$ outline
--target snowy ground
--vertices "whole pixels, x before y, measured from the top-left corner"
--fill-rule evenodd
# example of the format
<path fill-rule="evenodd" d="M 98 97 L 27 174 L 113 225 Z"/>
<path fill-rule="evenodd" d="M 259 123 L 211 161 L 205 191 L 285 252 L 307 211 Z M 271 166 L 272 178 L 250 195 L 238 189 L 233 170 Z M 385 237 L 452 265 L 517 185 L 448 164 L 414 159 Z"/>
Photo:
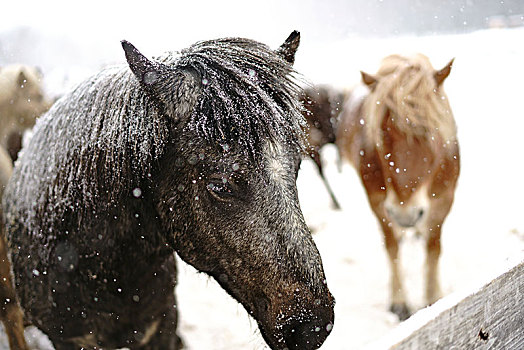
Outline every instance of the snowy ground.
<path fill-rule="evenodd" d="M 462 170 L 454 205 L 443 229 L 443 250 L 440 268 L 442 288 L 445 294 L 463 291 L 486 282 L 510 263 L 524 259 L 524 189 L 522 185 L 524 141 L 523 133 L 524 121 L 522 80 L 524 76 L 524 29 L 494 30 L 451 36 L 393 38 L 377 40 L 355 38 L 322 46 L 300 48 L 296 64 L 297 69 L 313 82 L 348 87 L 358 81 L 358 70 L 375 71 L 381 58 L 387 54 L 421 52 L 429 56 L 437 68 L 443 67 L 451 58 L 456 57 L 453 70 L 445 85 L 458 124 L 462 161 Z M 340 174 L 336 168 L 336 149 L 327 146 L 324 150 L 327 176 L 343 208 L 339 211 L 332 211 L 329 199 L 311 161 L 304 161 L 298 181 L 300 199 L 306 220 L 314 232 L 314 237 L 323 259 L 329 288 L 337 300 L 335 325 L 322 350 L 358 349 L 371 344 L 397 326 L 397 318 L 387 312 L 389 271 L 378 225 L 369 208 L 366 197 L 354 170 L 346 165 Z M 266 349 L 255 322 L 249 318 L 241 306 L 233 300 L 212 280 L 181 262 L 179 266 L 179 282 L 177 293 L 180 315 L 179 331 L 188 349 Z M 422 305 L 422 279 L 423 249 L 421 241 L 411 237 L 403 243 L 401 260 L 405 273 L 409 301 L 414 309 Z M 28 335 L 29 341 L 42 341 L 41 335 Z M 49 345 L 42 343 L 35 348 L 47 349 Z"/>

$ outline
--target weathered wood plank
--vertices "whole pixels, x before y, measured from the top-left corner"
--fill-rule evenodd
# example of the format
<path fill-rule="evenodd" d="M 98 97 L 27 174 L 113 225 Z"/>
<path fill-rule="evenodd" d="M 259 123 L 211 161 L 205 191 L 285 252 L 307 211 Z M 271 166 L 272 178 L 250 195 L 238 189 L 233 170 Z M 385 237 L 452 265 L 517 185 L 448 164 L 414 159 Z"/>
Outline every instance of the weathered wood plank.
<path fill-rule="evenodd" d="M 421 315 L 416 314 L 398 327 L 397 333 L 382 342 L 373 344 L 372 348 L 403 350 L 434 349 L 496 349 L 519 350 L 524 349 L 524 261 L 521 262 L 493 280 L 474 293 L 459 299 L 453 297 L 439 301 L 433 306 L 421 311 Z"/>

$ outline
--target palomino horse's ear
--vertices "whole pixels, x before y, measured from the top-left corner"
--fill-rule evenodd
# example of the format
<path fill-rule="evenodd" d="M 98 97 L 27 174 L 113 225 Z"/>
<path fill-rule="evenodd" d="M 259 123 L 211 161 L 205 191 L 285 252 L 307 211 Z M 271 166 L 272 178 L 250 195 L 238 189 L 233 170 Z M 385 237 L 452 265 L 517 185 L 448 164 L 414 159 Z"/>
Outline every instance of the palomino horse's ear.
<path fill-rule="evenodd" d="M 440 86 L 449 75 L 451 71 L 452 66 L 454 61 L 454 58 L 450 60 L 450 61 L 445 67 L 440 70 L 435 72 L 434 75 L 435 81 L 436 79 L 437 86 Z"/>
<path fill-rule="evenodd" d="M 285 42 L 275 51 L 280 55 L 288 62 L 291 64 L 294 64 L 295 58 L 295 54 L 297 50 L 300 43 L 300 33 L 295 30 L 288 37 Z"/>
<path fill-rule="evenodd" d="M 377 82 L 377 78 L 374 77 L 374 76 L 363 71 L 360 71 L 363 83 L 372 89 L 374 88 Z"/>
<path fill-rule="evenodd" d="M 121 42 L 123 48 L 125 52 L 126 59 L 128 63 L 131 70 L 141 83 L 145 85 L 150 87 L 157 82 L 159 77 L 161 68 L 160 65 L 149 60 L 134 46 L 129 42 L 123 39 Z"/>

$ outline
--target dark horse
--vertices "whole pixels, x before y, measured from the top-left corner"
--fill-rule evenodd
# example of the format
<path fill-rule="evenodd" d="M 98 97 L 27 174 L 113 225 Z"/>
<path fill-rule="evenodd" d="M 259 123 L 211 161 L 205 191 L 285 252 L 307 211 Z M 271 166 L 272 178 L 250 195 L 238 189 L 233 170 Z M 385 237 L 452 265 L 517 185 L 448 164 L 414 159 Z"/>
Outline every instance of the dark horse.
<path fill-rule="evenodd" d="M 321 259 L 301 212 L 295 182 L 304 146 L 303 124 L 292 64 L 299 41 L 299 32 L 293 32 L 283 45 L 275 51 L 260 43 L 246 39 L 231 38 L 199 42 L 180 52 L 149 60 L 127 41 L 122 42 L 128 65 L 109 68 L 84 82 L 57 102 L 49 112 L 37 122 L 33 136 L 18 162 L 4 196 L 6 221 L 17 290 L 28 319 L 47 334 L 57 349 L 89 348 L 176 349 L 181 345 L 176 333 L 177 313 L 174 289 L 176 282 L 175 251 L 186 262 L 211 276 L 254 317 L 265 340 L 272 349 L 317 349 L 330 333 L 334 320 L 334 300 L 327 287 Z"/>
<path fill-rule="evenodd" d="M 305 108 L 303 113 L 308 123 L 308 140 L 309 144 L 308 155 L 315 162 L 320 176 L 332 200 L 333 205 L 336 210 L 341 208 L 324 174 L 320 149 L 325 145 L 330 143 L 335 145 L 336 137 L 336 128 L 338 121 L 338 117 L 341 111 L 345 97 L 345 93 L 331 87 L 322 85 L 319 85 L 304 89 L 300 99 Z"/>

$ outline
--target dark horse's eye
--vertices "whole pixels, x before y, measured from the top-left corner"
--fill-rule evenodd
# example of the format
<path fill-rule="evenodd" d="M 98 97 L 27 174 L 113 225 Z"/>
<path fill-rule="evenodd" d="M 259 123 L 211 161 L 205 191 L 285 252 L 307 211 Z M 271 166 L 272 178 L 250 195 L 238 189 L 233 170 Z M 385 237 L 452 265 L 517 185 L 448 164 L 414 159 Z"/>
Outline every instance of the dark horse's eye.
<path fill-rule="evenodd" d="M 298 174 L 300 169 L 302 158 L 301 156 L 297 156 L 294 160 L 294 162 L 293 166 L 294 166 L 295 180 L 298 178 Z"/>
<path fill-rule="evenodd" d="M 228 201 L 232 199 L 235 195 L 234 193 L 234 189 L 231 183 L 224 178 L 220 178 L 216 179 L 211 179 L 209 183 L 208 183 L 206 187 L 209 192 L 212 196 L 218 200 L 223 201 Z"/>

